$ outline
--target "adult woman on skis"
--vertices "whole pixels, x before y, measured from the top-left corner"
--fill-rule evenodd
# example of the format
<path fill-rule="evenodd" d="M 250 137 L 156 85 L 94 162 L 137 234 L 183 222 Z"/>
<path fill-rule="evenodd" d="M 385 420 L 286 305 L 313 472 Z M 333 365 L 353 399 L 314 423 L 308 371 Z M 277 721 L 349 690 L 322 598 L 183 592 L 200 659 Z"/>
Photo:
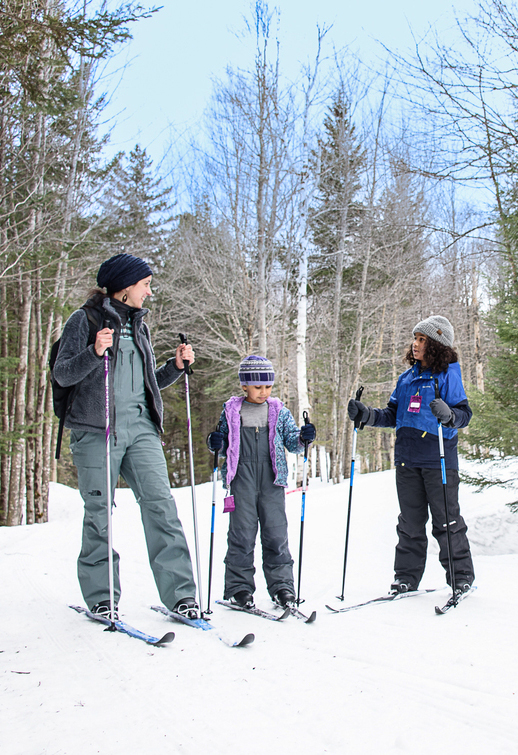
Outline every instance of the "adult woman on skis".
<path fill-rule="evenodd" d="M 108 556 L 108 514 L 105 463 L 105 406 L 104 355 L 107 349 L 110 356 L 109 381 L 111 482 L 110 499 L 112 503 L 119 473 L 133 491 L 140 506 L 150 563 L 161 599 L 167 608 L 196 618 L 195 588 L 189 551 L 171 492 L 167 469 L 159 434 L 162 430 L 163 408 L 160 391 L 177 380 L 183 372 L 184 360 L 193 363 L 194 355 L 190 345 L 179 344 L 174 357 L 157 369 L 145 315 L 149 310 L 143 307 L 146 298 L 151 295 L 152 270 L 144 260 L 128 254 L 119 254 L 104 262 L 98 271 L 97 282 L 100 288 L 93 291 L 86 305 L 90 315 L 82 308 L 74 311 L 65 324 L 53 373 L 60 386 L 74 386 L 73 398 L 65 419 L 65 426 L 71 430 L 70 444 L 78 476 L 79 488 L 85 505 L 82 546 L 78 561 L 78 576 L 83 596 L 90 610 L 101 615 L 110 615 Z M 119 555 L 113 550 L 115 605 L 120 599 Z M 94 316 L 99 324 L 95 342 L 91 343 L 89 321 Z"/>
<path fill-rule="evenodd" d="M 460 513 L 458 498 L 459 479 L 457 446 L 458 440 L 457 430 L 468 425 L 472 415 L 463 386 L 457 355 L 453 348 L 454 330 L 447 318 L 433 315 L 418 323 L 413 330 L 414 340 L 405 358 L 410 367 L 401 375 L 385 409 L 374 409 L 352 398 L 348 403 L 349 418 L 374 427 L 396 427 L 395 460 L 397 489 L 400 508 L 397 530 L 399 538 L 395 555 L 395 578 L 391 586 L 391 591 L 402 592 L 417 590 L 424 572 L 427 548 L 426 525 L 429 508 L 432 518 L 432 533 L 440 546 L 439 559 L 446 572 L 446 579 L 455 591 L 465 592 L 472 585 L 474 574 L 466 525 Z M 451 555 L 455 584 L 451 585 L 448 552 L 448 542 L 444 503 L 444 494 L 438 438 L 438 420 L 443 429 Z M 440 397 L 435 399 L 435 384 L 438 380 Z"/>

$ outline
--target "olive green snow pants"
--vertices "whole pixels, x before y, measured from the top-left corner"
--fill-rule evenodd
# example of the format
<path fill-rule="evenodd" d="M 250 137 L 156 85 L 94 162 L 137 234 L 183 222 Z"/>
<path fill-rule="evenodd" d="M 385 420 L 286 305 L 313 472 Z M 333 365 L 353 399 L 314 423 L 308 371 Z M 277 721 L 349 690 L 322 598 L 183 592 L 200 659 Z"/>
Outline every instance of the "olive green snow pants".
<path fill-rule="evenodd" d="M 170 488 L 166 464 L 159 436 L 155 426 L 147 416 L 144 406 L 142 415 L 124 427 L 117 427 L 117 443 L 111 438 L 111 498 L 112 502 L 119 473 L 131 488 L 140 507 L 150 563 L 161 600 L 171 610 L 181 598 L 195 597 L 195 586 L 188 547 Z M 71 431 L 71 446 L 74 463 L 77 468 L 79 487 L 85 506 L 82 546 L 78 561 L 78 576 L 83 596 L 89 608 L 101 601 L 109 598 L 106 478 L 106 447 L 104 433 Z M 116 605 L 120 598 L 119 555 L 114 550 L 114 592 Z"/>

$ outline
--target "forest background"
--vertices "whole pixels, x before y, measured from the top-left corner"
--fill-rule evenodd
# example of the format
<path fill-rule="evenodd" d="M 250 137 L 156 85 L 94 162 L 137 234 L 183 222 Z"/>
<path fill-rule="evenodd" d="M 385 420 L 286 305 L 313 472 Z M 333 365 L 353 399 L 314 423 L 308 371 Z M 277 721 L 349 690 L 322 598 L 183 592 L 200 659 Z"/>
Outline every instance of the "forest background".
<path fill-rule="evenodd" d="M 198 355 L 190 384 L 196 482 L 208 480 L 212 469 L 204 438 L 216 426 L 223 401 L 240 390 L 235 376 L 240 359 L 253 352 L 266 355 L 276 364 L 276 392 L 299 420 L 306 410 L 317 427 L 316 473 L 338 482 L 349 472 L 352 427 L 346 412 L 347 400 L 362 384 L 366 403 L 383 407 L 393 389 L 417 321 L 435 312 L 445 315 L 454 323 L 456 347 L 474 418 L 460 439 L 464 454 L 502 459 L 516 453 L 515 433 L 518 417 L 518 327 L 517 218 L 518 10 L 515 3 L 487 0 L 473 3 L 473 13 L 454 19 L 447 36 L 432 27 L 408 55 L 384 49 L 384 64 L 369 65 L 356 50 L 337 47 L 330 27 L 317 25 L 312 46 L 294 77 L 292 60 L 286 65 L 279 34 L 283 15 L 261 0 L 251 5 L 241 31 L 250 64 L 228 67 L 214 83 L 204 118 L 168 148 L 157 163 L 139 143 L 127 152 L 110 153 L 104 116 L 110 96 L 102 73 L 135 28 L 161 10 L 132 3 L 43 0 L 0 1 L 0 339 L 0 525 L 47 522 L 49 481 L 73 484 L 74 472 L 65 441 L 59 463 L 54 458 L 57 422 L 53 415 L 48 366 L 49 351 L 69 314 L 85 300 L 101 260 L 125 251 L 148 259 L 155 272 L 149 321 L 159 362 L 173 355 L 180 331 L 186 332 Z M 165 448 L 172 485 L 188 485 L 189 469 L 184 392 L 178 385 L 165 390 Z M 392 467 L 394 431 L 377 429 L 358 438 L 362 472 Z"/>

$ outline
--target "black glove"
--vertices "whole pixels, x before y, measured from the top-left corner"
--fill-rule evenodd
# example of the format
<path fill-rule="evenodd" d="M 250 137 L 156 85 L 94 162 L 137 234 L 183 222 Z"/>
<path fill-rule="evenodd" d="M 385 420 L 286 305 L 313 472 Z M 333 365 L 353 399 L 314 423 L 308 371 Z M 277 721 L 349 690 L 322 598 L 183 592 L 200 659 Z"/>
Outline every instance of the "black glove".
<path fill-rule="evenodd" d="M 300 435 L 300 439 L 302 443 L 310 443 L 314 441 L 316 436 L 316 429 L 313 424 L 309 422 L 301 426 Z"/>
<path fill-rule="evenodd" d="M 207 445 L 210 451 L 214 453 L 221 450 L 223 448 L 224 440 L 224 434 L 220 431 L 217 430 L 210 433 L 207 437 Z"/>
<path fill-rule="evenodd" d="M 366 424 L 370 418 L 371 412 L 369 408 L 364 404 L 362 402 L 355 399 L 350 399 L 348 406 L 348 414 L 350 419 L 355 422 L 355 424 L 361 423 Z"/>
<path fill-rule="evenodd" d="M 434 416 L 444 425 L 448 425 L 454 418 L 454 414 L 452 410 L 445 401 L 440 398 L 436 398 L 430 402 L 430 408 Z"/>

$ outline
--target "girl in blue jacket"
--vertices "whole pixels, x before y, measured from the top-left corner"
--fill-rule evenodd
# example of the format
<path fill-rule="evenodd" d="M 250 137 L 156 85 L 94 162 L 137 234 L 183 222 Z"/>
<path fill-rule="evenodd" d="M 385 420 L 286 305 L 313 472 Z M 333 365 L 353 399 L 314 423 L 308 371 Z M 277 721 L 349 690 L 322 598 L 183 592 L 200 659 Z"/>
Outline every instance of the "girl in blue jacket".
<path fill-rule="evenodd" d="M 458 438 L 457 429 L 467 426 L 472 415 L 463 386 L 457 355 L 453 348 L 454 330 L 447 318 L 433 315 L 418 323 L 413 330 L 414 340 L 405 358 L 411 367 L 401 375 L 385 409 L 373 409 L 354 399 L 349 400 L 348 413 L 350 418 L 365 425 L 396 428 L 395 458 L 397 490 L 400 508 L 397 530 L 399 539 L 395 556 L 395 578 L 390 591 L 401 592 L 416 590 L 424 573 L 427 547 L 426 525 L 429 508 L 432 518 L 432 533 L 440 546 L 439 559 L 446 572 L 446 581 L 451 585 L 442 475 L 438 436 L 438 420 L 443 427 L 451 553 L 455 582 L 454 589 L 464 591 L 472 585 L 474 574 L 466 525 L 461 515 L 458 500 L 459 480 L 457 446 Z M 435 380 L 438 380 L 440 397 L 435 399 Z"/>

